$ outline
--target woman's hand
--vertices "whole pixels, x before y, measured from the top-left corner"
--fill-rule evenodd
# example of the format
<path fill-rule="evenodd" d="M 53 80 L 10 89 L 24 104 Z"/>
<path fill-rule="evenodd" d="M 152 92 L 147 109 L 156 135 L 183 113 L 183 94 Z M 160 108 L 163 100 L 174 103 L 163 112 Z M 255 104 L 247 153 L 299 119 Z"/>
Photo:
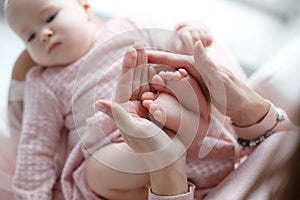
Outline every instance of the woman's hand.
<path fill-rule="evenodd" d="M 225 68 L 216 64 L 206 53 L 201 42 L 199 40 L 194 47 L 194 57 L 185 55 L 173 54 L 165 52 L 148 52 L 148 57 L 149 63 L 164 64 L 176 69 L 181 68 L 185 68 L 189 73 L 191 75 L 197 79 L 207 97 L 211 100 L 213 104 L 221 113 L 230 117 L 235 125 L 240 126 L 248 126 L 258 122 L 267 114 L 270 106 L 268 102 L 248 87 L 245 83 L 240 80 Z"/>
<path fill-rule="evenodd" d="M 219 66 L 210 59 L 203 48 L 203 47 L 200 41 L 195 45 L 194 54 L 195 66 L 202 76 L 210 93 L 213 104 L 216 106 L 218 110 L 227 115 L 230 116 L 234 124 L 238 126 L 248 126 L 258 122 L 266 115 L 268 111 L 270 106 L 268 102 L 251 89 L 223 66 Z"/>
<path fill-rule="evenodd" d="M 147 63 L 148 62 L 145 50 L 138 45 L 135 45 L 135 49 L 127 52 L 124 59 L 121 75 L 118 81 L 115 98 L 115 102 L 110 102 L 106 100 L 100 100 L 96 102 L 95 106 L 97 110 L 104 112 L 114 120 L 127 144 L 137 153 L 141 155 L 146 162 L 149 168 L 152 192 L 159 195 L 172 195 L 186 193 L 188 189 L 185 167 L 186 162 L 186 151 L 184 146 L 181 142 L 173 133 L 164 131 L 148 118 L 148 113 L 141 103 L 140 98 L 142 93 L 150 89 L 149 82 L 151 79 L 151 73 Z"/>

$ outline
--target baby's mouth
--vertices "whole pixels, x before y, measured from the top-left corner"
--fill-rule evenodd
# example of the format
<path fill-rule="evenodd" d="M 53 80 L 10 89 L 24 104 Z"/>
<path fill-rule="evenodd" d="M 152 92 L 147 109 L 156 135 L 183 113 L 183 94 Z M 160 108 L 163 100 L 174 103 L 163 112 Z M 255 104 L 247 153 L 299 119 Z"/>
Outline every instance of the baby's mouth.
<path fill-rule="evenodd" d="M 49 46 L 48 53 L 49 54 L 55 50 L 60 44 L 61 46 L 61 42 L 56 42 L 54 43 L 53 43 Z"/>

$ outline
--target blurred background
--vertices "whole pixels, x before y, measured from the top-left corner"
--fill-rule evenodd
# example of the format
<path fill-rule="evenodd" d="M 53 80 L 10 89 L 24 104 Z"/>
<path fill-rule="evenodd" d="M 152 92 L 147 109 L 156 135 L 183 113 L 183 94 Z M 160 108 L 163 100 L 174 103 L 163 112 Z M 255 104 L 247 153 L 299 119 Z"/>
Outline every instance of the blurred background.
<path fill-rule="evenodd" d="M 112 0 L 108 1 L 100 0 L 93 0 L 92 3 L 97 12 L 105 17 L 114 16 L 134 16 L 141 17 L 152 20 L 163 27 L 167 27 L 183 20 L 200 20 L 209 26 L 216 38 L 227 45 L 232 51 L 243 66 L 249 73 L 253 70 L 260 66 L 280 49 L 296 36 L 300 34 L 300 0 L 202 0 L 154 0 L 150 1 L 126 0 Z"/>
<path fill-rule="evenodd" d="M 178 22 L 188 20 L 200 20 L 206 24 L 212 31 L 216 39 L 222 42 L 232 51 L 234 55 L 249 75 L 269 60 L 280 50 L 300 35 L 300 0 L 197 0 L 153 0 L 149 1 L 135 0 L 89 0 L 96 14 L 106 20 L 115 17 L 131 16 L 146 20 L 165 28 L 170 28 Z M 22 43 L 8 27 L 3 15 L 3 8 L 4 0 L 0 0 L 0 45 L 0 74 L 1 78 L 0 91 L 0 121 L 5 115 L 5 109 L 7 100 L 8 88 L 12 67 L 17 57 L 24 48 Z M 1 127 L 3 123 L 0 123 L 0 129 Z"/>

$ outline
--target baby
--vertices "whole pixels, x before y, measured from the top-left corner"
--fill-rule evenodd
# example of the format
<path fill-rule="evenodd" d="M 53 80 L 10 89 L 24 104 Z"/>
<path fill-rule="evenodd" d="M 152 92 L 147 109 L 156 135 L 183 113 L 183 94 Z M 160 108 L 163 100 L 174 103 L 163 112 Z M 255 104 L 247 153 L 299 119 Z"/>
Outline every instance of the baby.
<path fill-rule="evenodd" d="M 97 172 L 99 163 L 90 161 L 93 155 L 97 155 L 98 149 L 104 149 L 111 146 L 116 146 L 127 151 L 129 148 L 120 136 L 119 131 L 111 120 L 104 115 L 99 114 L 95 115 L 92 105 L 96 99 L 112 99 L 115 86 L 122 63 L 122 58 L 126 49 L 132 46 L 135 41 L 141 41 L 147 46 L 152 48 L 181 53 L 188 53 L 189 45 L 200 39 L 209 41 L 212 37 L 196 26 L 195 31 L 200 33 L 186 35 L 186 31 L 192 30 L 189 25 L 179 27 L 178 31 L 185 34 L 184 39 L 178 45 L 175 41 L 181 38 L 171 31 L 151 29 L 131 19 L 116 19 L 103 24 L 96 19 L 87 0 L 10 0 L 6 2 L 5 13 L 8 22 L 13 31 L 21 38 L 31 58 L 36 64 L 27 74 L 26 78 L 22 127 L 13 186 L 16 199 L 95 199 L 120 197 L 120 194 L 128 194 L 121 199 L 146 199 L 148 191 L 147 187 L 149 182 L 146 174 L 141 174 L 141 179 L 133 179 L 139 175 L 132 173 L 127 173 L 124 180 L 123 173 L 119 173 L 118 184 L 112 189 L 106 190 L 105 184 L 95 187 L 95 179 L 86 176 L 86 165 Z M 115 157 L 116 161 L 121 155 L 106 152 L 106 157 Z M 134 180 L 143 180 L 142 184 Z M 130 169 L 134 163 L 130 163 Z M 209 46 L 211 42 L 206 42 Z"/>

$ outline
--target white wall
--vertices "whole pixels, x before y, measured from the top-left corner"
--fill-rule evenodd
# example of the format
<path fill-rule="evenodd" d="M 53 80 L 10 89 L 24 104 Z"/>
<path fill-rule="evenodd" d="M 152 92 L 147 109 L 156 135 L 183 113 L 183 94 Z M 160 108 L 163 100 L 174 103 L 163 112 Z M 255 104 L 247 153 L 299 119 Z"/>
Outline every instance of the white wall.
<path fill-rule="evenodd" d="M 251 71 L 264 64 L 271 56 L 279 51 L 286 43 L 286 41 L 292 39 L 293 35 L 289 31 L 289 25 L 280 15 L 276 15 L 256 6 L 252 6 L 248 3 L 243 3 L 243 1 L 249 2 L 251 0 L 160 0 L 145 1 L 135 0 L 112 0 L 108 1 L 102 0 L 93 0 L 92 3 L 96 11 L 102 15 L 115 16 L 129 16 L 127 15 L 142 17 L 154 20 L 154 21 L 169 27 L 170 23 L 178 22 L 183 20 L 196 19 L 201 20 L 209 26 L 216 37 L 225 43 L 230 48 L 241 63 Z M 268 0 L 268 2 L 273 1 L 287 1 L 285 0 Z M 295 0 L 286 0 L 290 2 Z"/>
<path fill-rule="evenodd" d="M 254 6 L 259 9 L 262 9 L 270 13 L 271 14 L 277 15 L 287 20 L 294 17 L 299 14 L 300 10 L 300 4 L 299 0 L 236 0 L 234 1 L 239 1 Z"/>

